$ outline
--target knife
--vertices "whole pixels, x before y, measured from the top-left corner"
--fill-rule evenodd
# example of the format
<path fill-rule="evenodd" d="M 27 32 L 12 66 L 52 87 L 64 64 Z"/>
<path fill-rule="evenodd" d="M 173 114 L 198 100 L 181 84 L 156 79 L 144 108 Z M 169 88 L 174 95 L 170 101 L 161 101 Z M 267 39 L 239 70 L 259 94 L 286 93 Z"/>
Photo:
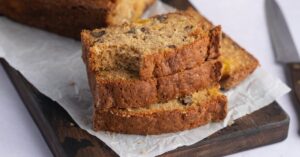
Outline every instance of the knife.
<path fill-rule="evenodd" d="M 287 69 L 288 69 L 291 77 L 292 85 L 292 87 L 299 105 L 300 101 L 300 58 L 290 32 L 288 28 L 288 26 L 284 18 L 284 16 L 281 10 L 276 1 L 277 0 L 267 0 L 265 1 L 266 5 L 267 25 L 268 25 L 270 37 L 272 42 L 274 52 L 275 52 L 277 62 L 282 63 L 280 64 L 285 64 Z"/>

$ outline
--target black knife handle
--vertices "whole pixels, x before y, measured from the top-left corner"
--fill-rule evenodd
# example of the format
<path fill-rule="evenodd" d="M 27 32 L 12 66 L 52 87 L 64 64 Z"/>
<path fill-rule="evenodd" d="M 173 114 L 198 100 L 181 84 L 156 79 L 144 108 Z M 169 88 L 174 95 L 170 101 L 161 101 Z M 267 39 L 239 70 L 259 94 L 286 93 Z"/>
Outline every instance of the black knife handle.
<path fill-rule="evenodd" d="M 289 63 L 288 66 L 291 76 L 292 85 L 292 89 L 295 94 L 295 95 L 297 98 L 298 104 L 300 104 L 300 63 Z"/>

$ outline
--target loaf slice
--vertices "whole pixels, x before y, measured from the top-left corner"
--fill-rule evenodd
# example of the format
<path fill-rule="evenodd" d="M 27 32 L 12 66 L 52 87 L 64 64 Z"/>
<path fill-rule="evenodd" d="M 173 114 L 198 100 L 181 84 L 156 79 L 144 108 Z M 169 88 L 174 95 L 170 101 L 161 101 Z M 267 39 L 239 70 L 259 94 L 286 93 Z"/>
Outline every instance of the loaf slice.
<path fill-rule="evenodd" d="M 225 34 L 223 34 L 223 39 L 221 43 L 222 47 L 220 51 L 224 52 L 222 57 L 220 57 L 220 61 L 222 62 L 224 67 L 222 73 L 222 77 L 221 82 L 222 88 L 227 89 L 233 88 L 249 76 L 259 65 L 259 64 L 258 60 L 232 40 L 232 39 Z"/>
<path fill-rule="evenodd" d="M 201 65 L 204 61 L 216 59 L 220 55 L 219 51 L 219 47 L 221 31 L 220 27 L 213 28 L 209 30 L 204 30 L 202 24 L 196 21 L 191 15 L 184 12 L 176 12 L 174 13 L 160 15 L 147 19 L 139 20 L 131 24 L 125 24 L 121 26 L 102 29 L 98 29 L 91 31 L 86 30 L 82 32 L 82 39 L 84 56 L 89 58 L 89 62 L 87 63 L 93 71 L 106 71 L 123 69 L 139 75 L 140 79 L 144 80 L 149 78 L 166 76 L 192 68 Z"/>
<path fill-rule="evenodd" d="M 91 29 L 108 26 L 109 25 L 116 25 L 139 18 L 147 7 L 156 0 L 0 0 L 0 13 L 16 21 L 32 26 L 40 28 L 66 36 L 78 39 L 80 39 L 80 33 L 82 29 Z"/>
<path fill-rule="evenodd" d="M 227 89 L 233 88 L 241 82 L 255 70 L 259 65 L 259 64 L 258 60 L 254 57 L 247 51 L 240 46 L 233 40 L 227 35 L 223 33 L 220 45 L 220 51 L 222 54 L 220 58 L 219 56 L 219 60 L 223 63 L 223 67 L 221 83 L 222 88 Z M 214 27 L 212 23 L 207 19 L 203 16 L 194 10 L 190 9 L 186 12 L 189 13 L 196 18 L 202 23 L 203 23 L 203 28 L 207 30 L 209 30 L 213 28 Z"/>
<path fill-rule="evenodd" d="M 161 102 L 166 102 L 169 100 L 177 98 L 186 95 L 188 95 L 199 90 L 218 84 L 221 77 L 221 73 L 222 65 L 219 61 L 215 60 L 216 61 L 208 61 L 200 66 L 171 75 L 162 77 L 145 80 L 141 80 L 135 75 L 126 71 L 119 70 L 117 71 L 110 71 L 94 72 L 88 69 L 88 73 L 90 82 L 90 87 L 92 91 L 95 105 L 99 108 L 105 109 L 110 108 L 120 108 L 143 107 L 156 103 Z"/>
<path fill-rule="evenodd" d="M 97 105 L 94 106 L 93 125 L 93 129 L 97 131 L 101 130 L 129 134 L 139 134 L 143 135 L 158 134 L 174 132 L 190 129 L 212 122 L 221 121 L 226 117 L 227 111 L 227 98 L 219 92 L 219 87 L 213 87 L 215 88 L 206 89 L 180 99 L 175 99 L 163 104 L 154 104 L 148 107 L 140 108 L 115 109 L 103 110 L 97 107 Z"/>

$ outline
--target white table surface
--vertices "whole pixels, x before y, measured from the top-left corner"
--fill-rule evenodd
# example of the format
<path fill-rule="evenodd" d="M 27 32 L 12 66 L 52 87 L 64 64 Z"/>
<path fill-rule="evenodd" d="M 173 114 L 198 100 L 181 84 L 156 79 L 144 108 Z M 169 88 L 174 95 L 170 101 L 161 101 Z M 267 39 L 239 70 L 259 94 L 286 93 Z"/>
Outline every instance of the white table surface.
<path fill-rule="evenodd" d="M 282 80 L 286 82 L 283 69 L 281 65 L 275 62 L 274 55 L 272 51 L 270 41 L 267 30 L 264 11 L 264 0 L 191 0 L 198 9 L 216 24 L 221 24 L 224 31 L 236 40 L 260 60 L 262 67 Z M 0 157 L 43 157 L 52 156 L 50 151 L 24 105 L 2 67 L 0 65 Z M 297 116 L 292 103 L 289 99 L 288 94 L 277 100 L 290 116 L 290 125 L 288 138 L 282 142 L 246 151 L 232 155 L 237 157 L 246 156 L 268 156 L 277 157 L 286 156 L 293 157 L 300 156 L 300 143 L 299 126 L 300 122 L 297 120 Z M 289 24 L 295 43 L 300 51 L 300 0 L 278 0 Z"/>

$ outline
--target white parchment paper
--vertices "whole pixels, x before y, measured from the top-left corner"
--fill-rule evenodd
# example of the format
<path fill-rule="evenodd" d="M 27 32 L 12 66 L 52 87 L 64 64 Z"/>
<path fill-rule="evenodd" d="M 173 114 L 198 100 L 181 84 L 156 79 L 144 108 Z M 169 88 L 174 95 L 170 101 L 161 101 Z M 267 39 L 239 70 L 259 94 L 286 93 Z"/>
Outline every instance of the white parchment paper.
<path fill-rule="evenodd" d="M 287 93 L 290 89 L 278 79 L 270 75 L 261 68 L 259 68 L 250 76 L 236 88 L 224 93 L 228 96 L 229 102 L 228 115 L 224 121 L 219 123 L 213 123 L 194 129 L 177 133 L 166 134 L 153 136 L 126 135 L 106 132 L 95 132 L 91 130 L 92 97 L 89 89 L 84 65 L 81 59 L 81 46 L 80 42 L 69 39 L 15 23 L 1 16 L 0 21 L 0 56 L 6 59 L 11 66 L 18 70 L 41 92 L 59 103 L 71 116 L 79 126 L 104 142 L 118 154 L 125 157 L 146 157 L 155 156 L 174 149 L 181 146 L 191 145 L 199 141 L 232 123 L 234 120 L 253 112 L 271 103 L 278 97 Z M 158 2 L 154 7 L 146 13 L 146 16 L 168 11 L 173 9 Z"/>

